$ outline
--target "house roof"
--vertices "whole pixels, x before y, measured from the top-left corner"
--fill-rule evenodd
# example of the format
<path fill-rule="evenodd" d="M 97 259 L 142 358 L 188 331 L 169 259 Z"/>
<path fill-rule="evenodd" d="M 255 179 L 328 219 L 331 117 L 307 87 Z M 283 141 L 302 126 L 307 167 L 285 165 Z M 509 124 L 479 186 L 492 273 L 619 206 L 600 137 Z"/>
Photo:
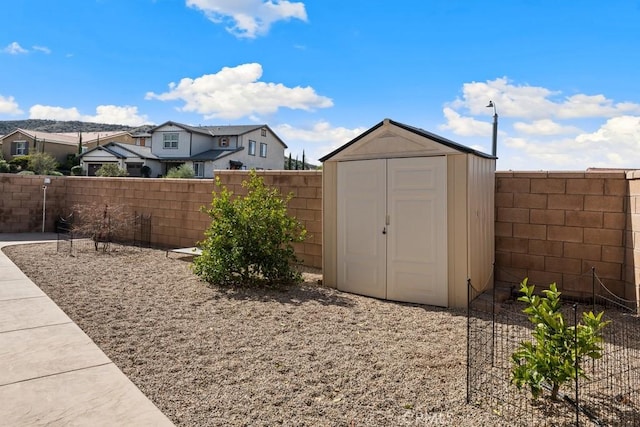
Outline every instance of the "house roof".
<path fill-rule="evenodd" d="M 228 150 L 214 149 L 203 152 L 192 156 L 184 157 L 166 157 L 158 158 L 162 161 L 211 161 L 218 160 L 225 157 L 238 152 L 244 150 L 244 147 L 237 147 L 239 148 Z"/>
<path fill-rule="evenodd" d="M 82 140 L 83 144 L 91 143 L 99 140 L 100 139 L 111 138 L 115 136 L 120 136 L 130 134 L 130 131 L 105 131 L 101 132 L 81 132 Z M 80 140 L 77 132 L 76 131 L 75 135 L 76 141 Z"/>
<path fill-rule="evenodd" d="M 284 148 L 288 148 L 284 142 L 267 124 L 247 125 L 224 125 L 202 126 L 192 126 L 172 121 L 168 121 L 149 130 L 150 133 L 152 133 L 160 128 L 164 126 L 171 125 L 181 128 L 190 132 L 211 136 L 231 136 L 242 135 L 255 130 L 263 128 L 267 128 L 284 147 Z"/>
<path fill-rule="evenodd" d="M 51 133 L 18 128 L 10 133 L 1 138 L 5 139 L 17 133 L 20 133 L 32 139 L 43 140 L 48 143 L 54 143 L 68 145 L 78 145 L 78 140 L 77 135 L 75 138 L 65 134 L 59 133 Z"/>
<path fill-rule="evenodd" d="M 445 146 L 464 153 L 473 154 L 483 158 L 495 159 L 496 157 L 473 149 L 455 142 L 443 137 L 419 128 L 408 125 L 388 119 L 384 119 L 383 121 L 377 124 L 360 135 L 332 152 L 319 159 L 322 163 L 339 153 L 348 147 L 356 143 L 363 138 L 381 127 L 386 123 L 393 125 L 423 137 L 427 138 Z"/>
<path fill-rule="evenodd" d="M 79 157 L 81 158 L 88 154 L 98 150 L 101 151 L 105 151 L 117 158 L 122 159 L 132 158 L 136 157 L 144 159 L 159 159 L 156 155 L 152 154 L 150 147 L 145 147 L 115 142 L 111 142 L 102 146 L 98 146 L 83 153 Z"/>

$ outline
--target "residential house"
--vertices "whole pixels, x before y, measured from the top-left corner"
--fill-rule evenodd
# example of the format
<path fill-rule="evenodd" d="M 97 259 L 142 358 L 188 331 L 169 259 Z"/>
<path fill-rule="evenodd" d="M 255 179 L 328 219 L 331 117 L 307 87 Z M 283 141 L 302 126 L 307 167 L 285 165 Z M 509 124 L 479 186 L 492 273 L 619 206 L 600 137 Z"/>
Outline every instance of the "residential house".
<path fill-rule="evenodd" d="M 72 155 L 78 153 L 78 138 L 77 134 L 67 134 L 51 133 L 22 129 L 18 128 L 12 132 L 2 137 L 2 153 L 5 160 L 10 161 L 14 156 L 26 155 L 38 152 L 44 152 L 50 154 L 60 163 L 66 162 L 68 155 Z"/>
<path fill-rule="evenodd" d="M 132 133 L 128 131 L 106 131 L 102 132 L 83 132 L 78 135 L 76 133 L 76 138 L 82 138 L 82 145 L 87 151 L 101 145 L 105 145 L 111 142 L 117 142 L 123 144 L 140 145 L 136 143 L 136 139 Z"/>
<path fill-rule="evenodd" d="M 159 159 L 151 151 L 150 147 L 129 144 L 117 142 L 110 142 L 104 145 L 99 145 L 85 152 L 80 155 L 80 163 L 85 174 L 89 176 L 95 176 L 98 169 L 105 164 L 112 163 L 116 164 L 122 169 L 127 171 L 129 176 L 136 177 L 143 176 L 143 167 L 149 167 L 147 176 L 154 177 L 161 174 L 161 165 Z"/>
<path fill-rule="evenodd" d="M 214 126 L 191 126 L 175 122 L 169 121 L 149 130 L 151 137 L 151 152 L 158 158 L 162 165 L 162 175 L 172 168 L 186 163 L 192 167 L 197 177 L 210 178 L 214 176 L 214 169 L 283 169 L 284 150 L 288 146 L 265 124 L 258 125 Z"/>

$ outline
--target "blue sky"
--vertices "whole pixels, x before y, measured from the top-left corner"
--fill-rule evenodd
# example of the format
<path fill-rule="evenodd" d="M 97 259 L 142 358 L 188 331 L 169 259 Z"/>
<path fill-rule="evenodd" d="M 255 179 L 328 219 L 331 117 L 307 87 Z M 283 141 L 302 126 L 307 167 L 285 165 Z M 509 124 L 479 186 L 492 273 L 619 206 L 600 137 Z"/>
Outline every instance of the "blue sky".
<path fill-rule="evenodd" d="M 293 155 L 316 160 L 386 118 L 419 127 L 484 152 L 491 152 L 492 109 L 485 106 L 493 99 L 499 116 L 498 170 L 583 170 L 589 167 L 640 168 L 640 1 L 474 0 L 377 1 L 191 0 L 13 0 L 3 3 L 3 30 L 0 35 L 0 120 L 35 119 L 80 120 L 131 125 L 160 124 L 168 120 L 194 125 L 266 123 L 286 141 Z"/>

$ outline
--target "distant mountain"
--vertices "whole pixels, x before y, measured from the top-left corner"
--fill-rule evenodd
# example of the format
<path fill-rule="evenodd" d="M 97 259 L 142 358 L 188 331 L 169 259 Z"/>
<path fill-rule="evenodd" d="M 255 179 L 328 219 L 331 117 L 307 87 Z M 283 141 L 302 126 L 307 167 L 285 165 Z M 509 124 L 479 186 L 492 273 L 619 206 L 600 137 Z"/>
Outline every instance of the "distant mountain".
<path fill-rule="evenodd" d="M 138 128 L 123 125 L 111 124 L 93 123 L 89 122 L 73 121 L 39 120 L 29 119 L 28 120 L 0 121 L 0 135 L 6 135 L 12 132 L 17 128 L 44 132 L 55 133 L 88 132 L 132 131 L 138 129 L 143 130 L 151 128 L 151 126 L 145 126 Z"/>

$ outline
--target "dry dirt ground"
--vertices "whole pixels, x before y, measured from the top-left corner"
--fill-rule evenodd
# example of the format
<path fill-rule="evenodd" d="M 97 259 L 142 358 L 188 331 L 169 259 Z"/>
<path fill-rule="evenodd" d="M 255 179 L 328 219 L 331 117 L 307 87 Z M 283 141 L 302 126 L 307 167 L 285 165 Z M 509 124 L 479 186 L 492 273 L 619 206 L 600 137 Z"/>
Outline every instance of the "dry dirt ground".
<path fill-rule="evenodd" d="M 92 246 L 77 251 L 74 256 L 57 251 L 55 243 L 7 247 L 4 252 L 45 292 L 49 295 L 177 426 L 245 425 L 250 426 L 388 426 L 419 425 L 496 426 L 501 420 L 485 410 L 466 404 L 466 320 L 464 312 L 411 304 L 389 302 L 340 292 L 318 284 L 319 272 L 305 272 L 305 282 L 299 287 L 272 289 L 221 288 L 203 283 L 191 272 L 189 260 L 160 250 L 119 247 L 115 252 L 95 252 Z"/>

